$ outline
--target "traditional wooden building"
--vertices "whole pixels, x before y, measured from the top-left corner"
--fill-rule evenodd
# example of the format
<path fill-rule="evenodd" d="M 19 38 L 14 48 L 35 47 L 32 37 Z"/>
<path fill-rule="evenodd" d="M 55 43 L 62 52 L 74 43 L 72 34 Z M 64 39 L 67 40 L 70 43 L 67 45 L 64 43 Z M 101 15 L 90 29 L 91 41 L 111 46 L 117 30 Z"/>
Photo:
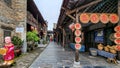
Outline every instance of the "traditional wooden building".
<path fill-rule="evenodd" d="M 32 29 L 36 29 L 38 32 L 40 36 L 47 36 L 47 23 L 43 18 L 36 5 L 33 0 L 28 0 L 27 3 L 27 31 L 31 31 Z"/>
<path fill-rule="evenodd" d="M 108 14 L 106 15 L 110 16 L 110 14 L 114 14 L 119 15 L 120 12 L 117 11 L 119 11 L 119 7 L 120 7 L 118 4 L 120 4 L 118 1 L 119 0 L 113 0 L 115 1 L 111 0 L 64 0 L 62 5 L 59 17 L 57 24 L 57 29 L 53 31 L 56 35 L 57 42 L 64 46 L 64 47 L 69 46 L 69 43 L 75 43 L 75 39 L 74 30 L 73 31 L 69 28 L 72 23 L 76 23 L 76 16 L 79 15 L 77 19 L 79 19 L 79 22 L 81 24 L 82 28 L 81 27 L 82 35 L 82 40 L 81 44 L 84 45 L 85 45 L 85 50 L 88 51 L 89 51 L 89 48 L 97 48 L 97 46 L 100 42 L 101 43 L 106 46 L 107 45 L 111 45 L 109 46 L 115 45 L 115 44 L 112 38 L 113 36 L 115 26 L 117 26 L 119 22 L 119 21 L 113 24 L 113 22 L 112 21 L 108 21 L 106 24 L 99 20 L 96 24 L 91 21 L 91 20 L 87 22 L 86 23 L 86 24 L 80 20 L 81 19 L 80 16 L 82 13 L 88 13 L 88 17 L 89 16 L 94 13 L 95 13 L 99 16 L 103 13 Z M 86 21 L 87 20 L 87 16 L 86 18 L 83 18 L 83 21 Z M 99 35 L 102 36 L 98 38 Z M 84 15 L 83 17 L 85 17 Z M 95 18 L 94 20 L 96 20 Z"/>

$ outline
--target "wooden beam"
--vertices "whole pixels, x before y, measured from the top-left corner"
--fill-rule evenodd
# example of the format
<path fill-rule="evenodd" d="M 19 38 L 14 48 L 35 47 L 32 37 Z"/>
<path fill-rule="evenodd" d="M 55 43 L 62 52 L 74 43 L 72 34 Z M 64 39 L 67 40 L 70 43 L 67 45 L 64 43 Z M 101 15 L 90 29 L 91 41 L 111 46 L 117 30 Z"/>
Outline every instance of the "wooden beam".
<path fill-rule="evenodd" d="M 84 8 L 88 7 L 97 3 L 101 2 L 103 0 L 96 0 L 98 1 L 94 1 L 90 3 L 80 7 L 74 9 L 70 11 L 67 11 L 66 14 L 72 14 L 73 13 L 77 11 L 75 10 L 80 10 Z"/>
<path fill-rule="evenodd" d="M 71 16 L 73 15 L 67 14 L 67 17 L 68 15 L 71 19 L 76 20 L 75 17 Z"/>

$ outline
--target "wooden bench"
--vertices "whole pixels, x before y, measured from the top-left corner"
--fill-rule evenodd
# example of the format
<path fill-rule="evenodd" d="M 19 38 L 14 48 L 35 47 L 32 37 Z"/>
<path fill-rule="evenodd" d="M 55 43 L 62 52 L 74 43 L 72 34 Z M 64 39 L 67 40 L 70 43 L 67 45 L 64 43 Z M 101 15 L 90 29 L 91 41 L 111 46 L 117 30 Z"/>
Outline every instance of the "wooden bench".
<path fill-rule="evenodd" d="M 97 54 L 101 56 L 106 57 L 108 62 L 112 62 L 111 61 L 115 63 L 116 65 L 117 63 L 116 58 L 116 54 L 110 53 L 102 50 L 98 50 L 97 48 Z"/>
<path fill-rule="evenodd" d="M 112 53 L 101 50 L 99 50 L 95 48 L 90 48 L 90 50 L 93 49 L 91 50 L 96 50 L 97 51 L 97 55 L 99 55 L 107 58 L 107 61 L 110 62 L 112 61 L 113 62 L 116 64 L 117 64 L 116 56 L 118 55 Z"/>

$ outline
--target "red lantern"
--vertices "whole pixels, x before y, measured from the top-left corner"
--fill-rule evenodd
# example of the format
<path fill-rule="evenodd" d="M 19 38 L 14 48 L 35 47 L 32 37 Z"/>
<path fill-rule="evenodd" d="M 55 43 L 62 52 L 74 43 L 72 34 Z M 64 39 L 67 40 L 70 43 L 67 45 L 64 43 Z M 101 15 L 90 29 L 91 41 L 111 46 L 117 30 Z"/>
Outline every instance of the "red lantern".
<path fill-rule="evenodd" d="M 76 23 L 75 25 L 75 29 L 81 29 L 81 24 L 80 23 Z"/>
<path fill-rule="evenodd" d="M 116 38 L 120 38 L 120 32 L 116 32 L 115 34 L 114 32 L 114 37 Z"/>
<path fill-rule="evenodd" d="M 83 23 L 88 23 L 90 19 L 88 14 L 86 13 L 82 13 L 80 16 L 80 21 Z"/>
<path fill-rule="evenodd" d="M 73 32 L 75 28 L 74 26 L 74 23 L 73 23 L 69 25 L 69 27 Z"/>
<path fill-rule="evenodd" d="M 120 38 L 118 38 L 113 41 L 117 44 L 120 44 Z"/>
<path fill-rule="evenodd" d="M 105 24 L 109 22 L 109 19 L 107 14 L 103 13 L 101 14 L 100 15 L 100 21 Z"/>
<path fill-rule="evenodd" d="M 114 28 L 114 29 L 116 32 L 120 32 L 120 25 L 119 25 Z"/>
<path fill-rule="evenodd" d="M 75 32 L 75 36 L 80 36 L 81 35 L 81 31 L 77 29 Z"/>
<path fill-rule="evenodd" d="M 75 37 L 75 41 L 76 43 L 80 43 L 81 42 L 81 38 L 79 37 Z"/>
<path fill-rule="evenodd" d="M 111 23 L 115 24 L 116 23 L 119 21 L 119 17 L 115 14 L 110 14 L 109 18 Z"/>
<path fill-rule="evenodd" d="M 99 22 L 99 18 L 97 14 L 94 13 L 90 15 L 90 21 L 93 23 L 98 23 Z"/>
<path fill-rule="evenodd" d="M 75 44 L 75 48 L 79 50 L 81 48 L 81 44 Z"/>
<path fill-rule="evenodd" d="M 118 51 L 120 51 L 120 45 L 116 45 L 115 49 Z"/>

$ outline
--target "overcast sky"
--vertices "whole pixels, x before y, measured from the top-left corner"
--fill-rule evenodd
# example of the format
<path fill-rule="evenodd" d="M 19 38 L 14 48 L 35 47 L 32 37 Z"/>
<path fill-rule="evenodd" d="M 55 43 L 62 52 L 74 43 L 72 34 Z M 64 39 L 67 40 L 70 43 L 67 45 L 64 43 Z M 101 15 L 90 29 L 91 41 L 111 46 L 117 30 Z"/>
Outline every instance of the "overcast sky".
<path fill-rule="evenodd" d="M 48 23 L 48 30 L 53 30 L 53 23 L 57 23 L 60 11 L 62 3 L 63 0 L 35 0 L 33 1 L 37 4 L 36 5 L 41 13 L 45 21 L 46 19 Z"/>

